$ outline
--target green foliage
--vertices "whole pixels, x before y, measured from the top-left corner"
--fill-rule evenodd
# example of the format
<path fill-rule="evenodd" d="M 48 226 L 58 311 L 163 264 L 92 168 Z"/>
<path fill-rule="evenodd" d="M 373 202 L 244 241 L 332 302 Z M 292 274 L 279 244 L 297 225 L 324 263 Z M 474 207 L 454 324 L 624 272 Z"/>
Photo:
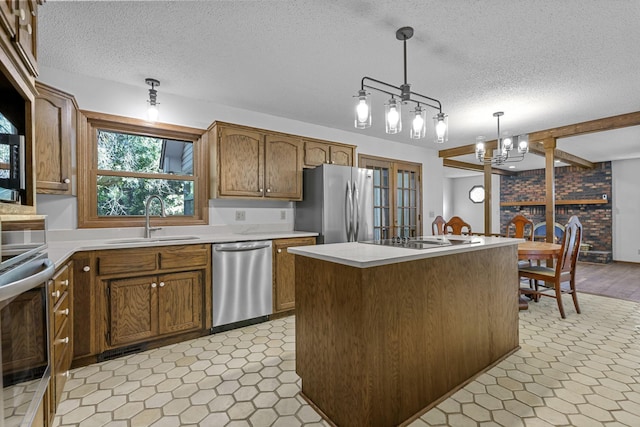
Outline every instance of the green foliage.
<path fill-rule="evenodd" d="M 193 190 L 191 181 L 143 178 L 127 176 L 127 172 L 154 173 L 162 173 L 160 162 L 164 140 L 146 136 L 118 133 L 100 130 L 98 134 L 98 169 L 122 172 L 121 176 L 97 175 L 98 216 L 121 216 L 144 215 L 145 211 L 145 201 L 151 195 L 157 194 L 165 201 L 166 215 L 188 215 L 192 214 L 185 206 L 185 197 L 192 198 Z M 160 215 L 160 203 L 152 203 L 150 210 L 151 214 Z"/>
<path fill-rule="evenodd" d="M 8 134 L 10 133 L 14 133 L 14 127 L 12 123 L 3 115 L 0 112 L 0 133 L 4 133 Z"/>

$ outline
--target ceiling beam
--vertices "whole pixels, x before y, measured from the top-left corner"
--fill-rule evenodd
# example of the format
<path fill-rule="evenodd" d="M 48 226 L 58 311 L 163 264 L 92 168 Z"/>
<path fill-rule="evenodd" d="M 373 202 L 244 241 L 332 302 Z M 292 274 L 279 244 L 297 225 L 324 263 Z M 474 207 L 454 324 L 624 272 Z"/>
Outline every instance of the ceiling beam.
<path fill-rule="evenodd" d="M 529 133 L 530 146 L 535 142 L 544 140 L 550 138 L 560 138 L 616 129 L 640 125 L 640 111 L 610 117 L 598 119 L 560 127 Z M 475 154 L 475 144 L 466 145 L 439 151 L 439 157 L 444 158 L 454 157 L 471 154 Z M 496 148 L 496 140 L 485 142 L 487 150 Z M 577 158 L 584 162 L 587 160 Z"/>
<path fill-rule="evenodd" d="M 484 172 L 484 166 L 482 165 L 448 159 L 443 159 L 443 166 L 450 167 L 458 169 L 474 171 L 479 172 Z M 495 168 L 492 168 L 491 171 L 492 174 L 508 176 L 514 176 L 518 173 Z"/>
<path fill-rule="evenodd" d="M 556 148 L 553 153 L 555 159 L 571 165 L 572 165 L 587 169 L 591 169 L 595 168 L 595 163 L 582 158 L 563 151 Z M 539 155 L 545 157 L 545 151 L 544 146 L 542 142 L 532 142 L 529 147 L 529 151 L 534 154 Z"/>
<path fill-rule="evenodd" d="M 640 125 L 640 111 L 610 117 L 593 120 L 561 127 L 530 133 L 529 138 L 530 141 L 538 141 L 553 137 L 557 139 L 567 137 L 591 133 L 595 132 L 611 130 Z"/>
<path fill-rule="evenodd" d="M 447 158 L 460 156 L 470 154 L 475 154 L 475 144 L 466 145 L 438 151 L 439 157 L 443 158 Z M 485 148 L 487 151 L 497 149 L 497 143 L 496 139 L 491 141 L 485 141 Z"/>

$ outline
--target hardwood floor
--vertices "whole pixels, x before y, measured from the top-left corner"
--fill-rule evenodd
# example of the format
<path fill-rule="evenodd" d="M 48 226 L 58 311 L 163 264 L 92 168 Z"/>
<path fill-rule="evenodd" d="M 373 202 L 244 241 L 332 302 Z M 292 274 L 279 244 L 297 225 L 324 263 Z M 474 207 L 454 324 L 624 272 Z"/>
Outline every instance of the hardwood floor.
<path fill-rule="evenodd" d="M 633 301 L 640 302 L 640 263 L 613 262 L 608 264 L 601 264 L 578 262 L 576 269 L 576 288 L 579 292 L 599 295 Z"/>

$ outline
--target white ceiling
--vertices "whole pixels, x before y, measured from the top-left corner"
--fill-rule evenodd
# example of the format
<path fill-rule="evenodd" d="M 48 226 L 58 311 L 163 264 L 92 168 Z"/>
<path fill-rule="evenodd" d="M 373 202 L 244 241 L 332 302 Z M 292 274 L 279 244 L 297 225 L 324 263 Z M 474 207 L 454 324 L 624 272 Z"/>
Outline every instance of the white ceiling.
<path fill-rule="evenodd" d="M 130 85 L 147 94 L 146 76 L 161 80 L 157 98 L 166 93 L 227 105 L 410 144 L 418 144 L 438 150 L 473 143 L 478 134 L 494 140 L 497 126 L 492 112 L 505 111 L 500 127 L 516 135 L 640 110 L 640 1 L 606 0 L 562 0 L 413 1 L 275 0 L 249 1 L 48 1 L 39 10 L 39 65 Z M 408 80 L 414 91 L 439 99 L 449 117 L 449 142 L 438 146 L 430 140 L 410 140 L 407 133 L 386 136 L 381 118 L 386 96 L 373 92 L 374 126 L 362 132 L 353 128 L 353 98 L 364 75 L 398 85 L 403 83 L 402 43 L 395 38 L 395 31 L 402 26 L 414 26 L 415 36 L 408 41 Z M 640 157 L 640 127 L 560 140 L 558 148 L 593 161 Z M 520 170 L 537 167 L 535 155 L 530 162 L 517 164 Z"/>

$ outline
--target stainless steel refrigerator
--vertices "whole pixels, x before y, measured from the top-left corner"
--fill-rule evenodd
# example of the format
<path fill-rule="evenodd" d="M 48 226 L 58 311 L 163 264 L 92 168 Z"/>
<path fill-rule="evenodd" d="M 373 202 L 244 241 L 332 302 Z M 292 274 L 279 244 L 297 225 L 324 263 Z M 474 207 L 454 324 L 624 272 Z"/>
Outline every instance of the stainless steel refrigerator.
<path fill-rule="evenodd" d="M 296 202 L 295 213 L 295 230 L 311 231 L 319 233 L 317 243 L 333 243 L 373 240 L 373 171 L 345 166 L 324 164 L 312 169 L 304 169 L 303 174 L 303 201 Z"/>

